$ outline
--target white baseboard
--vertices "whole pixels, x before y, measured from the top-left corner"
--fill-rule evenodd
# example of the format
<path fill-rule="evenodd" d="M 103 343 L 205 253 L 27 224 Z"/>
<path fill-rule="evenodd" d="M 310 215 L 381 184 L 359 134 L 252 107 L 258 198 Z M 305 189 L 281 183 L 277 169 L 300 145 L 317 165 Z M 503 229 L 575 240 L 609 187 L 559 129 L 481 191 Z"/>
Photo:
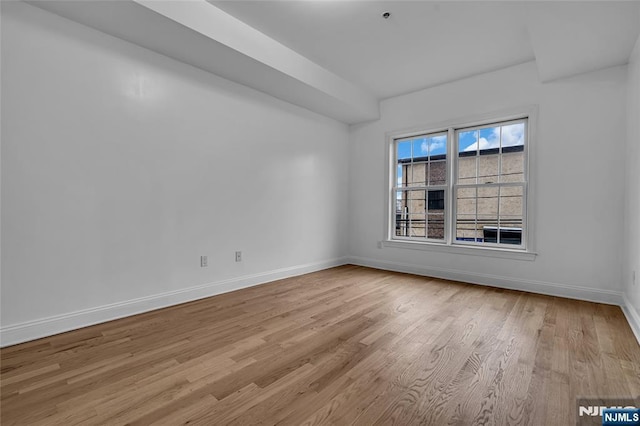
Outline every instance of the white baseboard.
<path fill-rule="evenodd" d="M 0 328 L 0 347 L 7 346 L 53 335 L 72 330 L 154 310 L 237 290 L 277 280 L 317 271 L 346 264 L 351 264 L 385 270 L 400 272 L 502 288 L 622 306 L 621 307 L 639 343 L 640 343 L 640 316 L 624 293 L 620 292 L 529 280 L 517 279 L 487 274 L 472 273 L 449 269 L 386 261 L 360 257 L 345 257 L 269 271 L 201 285 L 174 291 L 36 320 L 8 326 Z"/>
<path fill-rule="evenodd" d="M 179 290 L 97 307 L 7 326 L 0 328 L 0 347 L 8 346 L 81 328 L 182 303 L 188 302 L 277 280 L 346 264 L 346 258 L 337 258 L 324 261 L 274 270 L 196 286 Z"/>
<path fill-rule="evenodd" d="M 404 263 L 387 261 L 360 257 L 349 257 L 348 261 L 352 264 L 386 270 L 408 273 L 425 276 L 507 289 L 517 290 L 547 295 L 622 306 L 623 302 L 623 296 L 622 292 L 598 289 L 539 281 L 519 279 L 488 274 L 466 272 L 457 270 Z"/>
<path fill-rule="evenodd" d="M 640 315 L 631 302 L 625 293 L 623 293 L 623 304 L 621 307 L 634 334 L 639 344 L 640 344 Z"/>

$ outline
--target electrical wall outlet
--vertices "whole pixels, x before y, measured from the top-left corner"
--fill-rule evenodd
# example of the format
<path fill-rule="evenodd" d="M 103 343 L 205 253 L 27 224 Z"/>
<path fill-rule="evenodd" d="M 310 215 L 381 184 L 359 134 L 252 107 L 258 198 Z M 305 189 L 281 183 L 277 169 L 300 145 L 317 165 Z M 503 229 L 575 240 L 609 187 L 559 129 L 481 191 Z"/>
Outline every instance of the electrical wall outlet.
<path fill-rule="evenodd" d="M 201 263 L 200 261 L 201 267 L 207 267 L 208 265 L 208 257 L 206 256 L 201 256 Z"/>
<path fill-rule="evenodd" d="M 242 252 L 240 251 L 236 251 L 235 254 L 235 261 L 237 262 L 241 262 L 242 260 Z"/>
<path fill-rule="evenodd" d="M 634 269 L 632 272 L 632 284 L 635 285 L 636 285 L 636 272 Z"/>
<path fill-rule="evenodd" d="M 378 241 L 377 243 L 377 247 L 378 249 L 382 249 L 383 247 L 383 241 Z"/>

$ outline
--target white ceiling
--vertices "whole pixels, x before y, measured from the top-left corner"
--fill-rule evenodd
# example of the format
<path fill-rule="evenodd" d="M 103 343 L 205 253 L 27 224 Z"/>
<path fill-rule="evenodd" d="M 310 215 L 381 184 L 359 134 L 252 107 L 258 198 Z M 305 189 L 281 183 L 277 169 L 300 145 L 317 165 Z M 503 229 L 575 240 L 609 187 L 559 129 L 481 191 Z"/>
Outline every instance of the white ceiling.
<path fill-rule="evenodd" d="M 524 5 L 520 3 L 470 3 L 455 2 L 447 4 L 414 1 L 356 2 L 220 1 L 215 1 L 215 5 L 328 69 L 369 90 L 381 99 L 468 76 L 532 60 L 534 55 L 524 22 Z M 380 15 L 389 10 L 391 17 L 385 20 Z"/>
<path fill-rule="evenodd" d="M 639 2 L 593 2 L 457 1 L 441 2 L 419 1 L 211 1 L 211 3 L 331 71 L 370 91 L 379 98 L 386 98 L 539 58 L 540 76 L 546 80 L 625 63 L 638 36 Z M 392 16 L 386 20 L 380 16 L 386 10 Z"/>
<path fill-rule="evenodd" d="M 534 50 L 540 78 L 543 82 L 617 65 L 626 64 L 638 37 L 640 26 L 640 1 L 616 2 L 611 1 L 597 2 L 560 2 L 527 2 L 527 19 L 529 33 Z"/>
<path fill-rule="evenodd" d="M 640 1 L 446 1 L 338 1 L 316 0 L 297 1 L 131 0 L 25 0 L 33 5 L 311 110 L 351 124 L 379 118 L 379 100 L 517 64 L 535 60 L 540 78 L 543 82 L 626 63 L 640 32 Z M 386 20 L 380 15 L 387 11 L 392 15 Z"/>

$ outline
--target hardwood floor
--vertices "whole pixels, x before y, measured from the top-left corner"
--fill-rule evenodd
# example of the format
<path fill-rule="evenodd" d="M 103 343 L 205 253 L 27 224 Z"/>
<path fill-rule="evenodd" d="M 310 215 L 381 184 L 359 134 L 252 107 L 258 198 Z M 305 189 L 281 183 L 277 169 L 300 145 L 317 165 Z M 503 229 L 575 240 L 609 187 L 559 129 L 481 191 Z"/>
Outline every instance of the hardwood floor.
<path fill-rule="evenodd" d="M 625 398 L 640 396 L 640 349 L 619 307 L 464 284 L 352 266 L 344 266 L 164 309 L 2 349 L 1 354 L 1 420 L 3 425 L 160 424 L 246 425 L 251 424 L 402 424 L 576 425 L 578 397 Z"/>

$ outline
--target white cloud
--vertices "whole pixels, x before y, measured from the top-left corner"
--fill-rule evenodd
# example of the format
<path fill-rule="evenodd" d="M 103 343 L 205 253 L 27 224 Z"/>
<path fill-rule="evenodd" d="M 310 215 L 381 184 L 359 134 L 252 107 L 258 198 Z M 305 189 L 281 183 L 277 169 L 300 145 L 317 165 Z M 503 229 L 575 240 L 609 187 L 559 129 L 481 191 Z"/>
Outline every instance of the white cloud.
<path fill-rule="evenodd" d="M 429 151 L 429 147 L 431 152 L 444 148 L 446 144 L 446 140 L 447 136 L 442 134 L 441 136 L 437 136 L 430 138 L 430 144 L 428 144 L 426 139 L 422 142 L 421 147 L 421 151 L 425 156 Z"/>
<path fill-rule="evenodd" d="M 496 148 L 500 147 L 499 146 L 499 140 L 493 138 L 489 140 L 485 139 L 487 138 L 481 137 L 479 141 L 468 146 L 464 151 L 476 151 L 478 148 L 478 144 L 480 150 Z"/>
<path fill-rule="evenodd" d="M 431 147 L 431 151 L 435 151 L 444 147 L 445 147 L 445 141 L 441 141 L 443 142 L 432 142 Z"/>
<path fill-rule="evenodd" d="M 420 147 L 421 151 L 422 154 L 425 155 L 428 153 L 428 145 L 426 141 L 427 140 L 423 140 Z"/>
<path fill-rule="evenodd" d="M 502 146 L 504 147 L 522 145 L 524 144 L 524 124 L 520 123 L 515 124 L 502 127 Z M 470 145 L 463 151 L 476 151 L 479 145 L 479 150 L 498 148 L 500 147 L 500 127 L 498 127 L 493 129 L 491 134 L 488 139 L 483 137 L 480 138 L 479 142 Z"/>
<path fill-rule="evenodd" d="M 518 123 L 511 125 L 502 127 L 502 146 L 515 146 L 524 144 L 524 123 Z"/>

